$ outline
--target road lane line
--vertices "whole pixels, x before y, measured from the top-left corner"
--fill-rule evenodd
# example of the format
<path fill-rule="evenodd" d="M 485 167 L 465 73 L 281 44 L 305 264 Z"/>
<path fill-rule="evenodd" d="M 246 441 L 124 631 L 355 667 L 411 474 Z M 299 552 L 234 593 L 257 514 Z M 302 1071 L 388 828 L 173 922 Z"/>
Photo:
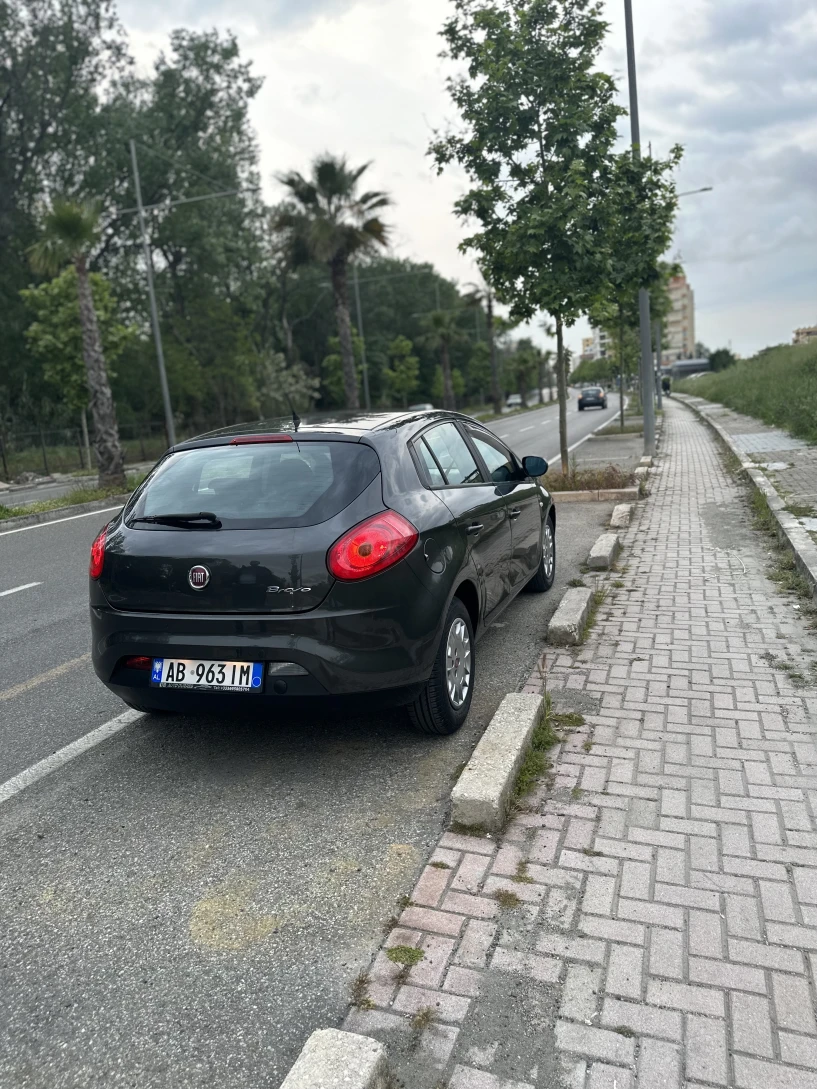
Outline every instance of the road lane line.
<path fill-rule="evenodd" d="M 8 596 L 26 589 L 42 585 L 42 582 L 32 582 L 27 584 L 23 584 L 13 588 L 0 592 L 0 597 Z"/>
<path fill-rule="evenodd" d="M 77 666 L 88 662 L 91 657 L 90 653 L 86 653 L 78 658 L 68 661 L 17 685 L 0 692 L 0 702 L 12 699 L 48 681 L 59 677 Z"/>
<path fill-rule="evenodd" d="M 568 447 L 567 452 L 570 453 L 589 439 L 595 433 L 611 423 L 620 410 L 620 406 L 616 410 L 612 417 L 606 419 L 599 425 L 581 439 L 576 442 L 572 445 Z M 559 451 L 550 458 L 545 458 L 549 462 L 555 462 L 560 455 Z M 628 398 L 625 402 L 625 411 L 629 400 Z"/>
<path fill-rule="evenodd" d="M 530 426 L 525 428 L 521 428 L 519 433 L 521 434 L 522 433 L 533 430 L 534 426 L 532 425 Z"/>
<path fill-rule="evenodd" d="M 122 510 L 122 504 L 118 506 L 92 511 L 39 523 L 10 530 L 0 531 L 0 537 L 30 530 L 58 524 L 69 521 L 92 516 Z"/>
<path fill-rule="evenodd" d="M 132 723 L 144 717 L 144 712 L 129 710 L 120 715 L 47 757 L 0 785 L 0 805 L 11 798 L 87 751 L 113 736 Z"/>

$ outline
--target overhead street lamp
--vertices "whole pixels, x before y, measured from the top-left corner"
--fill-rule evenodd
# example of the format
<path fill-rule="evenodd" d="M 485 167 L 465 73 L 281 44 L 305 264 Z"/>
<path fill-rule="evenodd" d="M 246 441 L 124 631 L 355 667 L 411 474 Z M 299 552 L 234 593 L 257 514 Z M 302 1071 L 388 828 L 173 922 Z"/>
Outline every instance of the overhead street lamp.
<path fill-rule="evenodd" d="M 714 187 L 712 186 L 705 186 L 705 187 L 683 192 L 676 195 L 680 200 L 680 198 L 705 192 L 713 191 Z"/>

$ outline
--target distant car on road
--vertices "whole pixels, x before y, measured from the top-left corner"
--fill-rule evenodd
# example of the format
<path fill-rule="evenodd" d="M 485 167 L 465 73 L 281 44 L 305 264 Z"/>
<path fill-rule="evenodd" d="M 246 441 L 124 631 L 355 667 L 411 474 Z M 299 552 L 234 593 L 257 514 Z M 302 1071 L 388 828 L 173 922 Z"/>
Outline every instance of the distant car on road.
<path fill-rule="evenodd" d="M 522 396 L 518 393 L 511 393 L 506 400 L 506 408 L 511 409 L 521 408 L 523 405 Z"/>
<path fill-rule="evenodd" d="M 585 408 L 592 407 L 599 407 L 603 409 L 607 409 L 607 395 L 603 388 L 599 387 L 589 387 L 581 390 L 578 399 L 578 410 L 582 412 Z"/>
<path fill-rule="evenodd" d="M 390 703 L 406 705 L 416 726 L 431 734 L 454 733 L 468 716 L 476 675 L 475 642 L 521 590 L 547 591 L 555 579 L 555 507 L 540 480 L 548 466 L 540 457 L 517 458 L 505 444 L 475 420 L 455 412 L 342 414 L 334 420 L 275 420 L 260 426 L 226 428 L 180 444 L 167 453 L 92 545 L 89 574 L 93 661 L 99 679 L 131 706 L 144 711 L 215 711 L 240 715 L 251 703 L 274 712 L 293 699 L 378 693 Z"/>
<path fill-rule="evenodd" d="M 408 411 L 414 412 L 421 411 L 434 411 L 434 405 L 430 403 L 420 403 L 408 407 Z"/>

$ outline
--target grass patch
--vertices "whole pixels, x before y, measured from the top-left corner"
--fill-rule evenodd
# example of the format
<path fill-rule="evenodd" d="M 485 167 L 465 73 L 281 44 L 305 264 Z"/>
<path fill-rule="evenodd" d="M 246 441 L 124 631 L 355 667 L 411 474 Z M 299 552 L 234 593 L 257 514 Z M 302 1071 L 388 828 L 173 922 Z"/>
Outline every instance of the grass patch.
<path fill-rule="evenodd" d="M 415 947 L 400 945 L 396 945 L 386 950 L 386 954 L 389 960 L 397 964 L 412 967 L 421 961 L 425 955 L 423 951 Z"/>
<path fill-rule="evenodd" d="M 635 483 L 635 477 L 632 471 L 624 470 L 612 464 L 599 469 L 583 469 L 572 466 L 566 474 L 558 473 L 548 475 L 545 482 L 547 490 L 551 492 L 618 489 L 628 487 L 632 487 Z"/>
<path fill-rule="evenodd" d="M 350 999 L 351 1005 L 363 1010 L 370 1010 L 374 1008 L 374 1003 L 369 996 L 368 990 L 370 983 L 370 978 L 368 972 L 363 971 L 356 976 L 351 985 L 350 992 Z"/>
<path fill-rule="evenodd" d="M 597 432 L 596 436 L 625 435 L 639 435 L 643 434 L 643 420 L 626 422 L 622 428 L 619 417 L 617 420 L 611 423 Z"/>
<path fill-rule="evenodd" d="M 597 617 L 598 610 L 605 601 L 607 593 L 606 589 L 599 588 L 593 593 L 591 606 L 584 632 L 582 636 L 581 643 L 583 644 L 594 625 Z"/>
<path fill-rule="evenodd" d="M 797 518 L 812 517 L 817 516 L 817 511 L 811 504 L 788 503 L 785 508 L 790 513 Z"/>
<path fill-rule="evenodd" d="M 546 753 L 561 740 L 553 729 L 553 713 L 550 695 L 546 693 L 543 701 L 540 719 L 532 734 L 530 747 L 520 768 L 512 795 L 512 804 L 516 805 L 533 790 L 541 776 L 552 767 Z"/>
<path fill-rule="evenodd" d="M 60 509 L 74 505 L 108 498 L 113 495 L 122 494 L 122 490 L 118 488 L 96 488 L 80 487 L 74 489 L 64 496 L 16 507 L 10 507 L 0 504 L 0 521 L 27 515 L 47 512 Z M 126 491 L 131 492 L 144 480 L 144 474 L 131 474 L 127 479 L 127 486 Z"/>
<path fill-rule="evenodd" d="M 534 883 L 528 872 L 528 863 L 521 860 L 517 865 L 516 872 L 511 880 L 517 883 L 524 884 Z"/>
<path fill-rule="evenodd" d="M 677 384 L 680 391 L 723 404 L 736 411 L 759 419 L 770 425 L 787 429 L 791 434 L 811 442 L 817 442 L 817 343 L 804 345 L 784 345 L 763 350 L 751 359 L 739 362 L 723 371 L 705 375 Z"/>
<path fill-rule="evenodd" d="M 446 870 L 450 870 L 452 866 L 442 861 L 435 861 L 430 863 L 430 867 L 434 868 Z"/>
<path fill-rule="evenodd" d="M 583 579 L 577 577 L 570 580 L 567 585 L 572 588 L 582 588 L 587 587 Z"/>
<path fill-rule="evenodd" d="M 509 890 L 503 889 L 497 889 L 493 894 L 493 898 L 497 901 L 503 910 L 510 910 L 519 907 L 522 903 L 520 897 L 515 893 Z"/>
<path fill-rule="evenodd" d="M 584 792 L 581 787 L 576 786 L 571 789 L 571 798 L 574 800 L 580 800 L 583 796 Z"/>
<path fill-rule="evenodd" d="M 783 551 L 769 571 L 769 577 L 774 581 L 784 590 L 811 601 L 811 594 L 810 585 L 797 568 L 794 556 L 790 551 Z"/>
<path fill-rule="evenodd" d="M 614 588 L 619 589 L 623 588 L 626 584 L 621 580 L 615 580 L 612 584 Z"/>
<path fill-rule="evenodd" d="M 554 726 L 560 729 L 570 730 L 578 728 L 585 724 L 585 720 L 584 716 L 576 712 L 563 712 L 561 713 L 553 713 L 551 716 Z"/>

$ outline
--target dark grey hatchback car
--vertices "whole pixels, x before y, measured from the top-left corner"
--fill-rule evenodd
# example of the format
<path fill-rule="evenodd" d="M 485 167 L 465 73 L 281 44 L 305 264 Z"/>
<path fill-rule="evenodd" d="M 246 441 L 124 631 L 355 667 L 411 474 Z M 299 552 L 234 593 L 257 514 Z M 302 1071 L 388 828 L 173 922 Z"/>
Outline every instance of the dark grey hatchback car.
<path fill-rule="evenodd" d="M 474 688 L 477 639 L 522 588 L 545 592 L 555 575 L 555 508 L 540 480 L 548 466 L 540 457 L 519 459 L 493 434 L 469 417 L 439 410 L 306 420 L 277 420 L 256 426 L 229 428 L 178 445 L 168 452 L 91 546 L 90 599 L 94 667 L 101 680 L 130 706 L 149 711 L 240 711 L 242 707 L 282 705 L 304 697 L 343 697 L 378 693 L 390 703 L 407 705 L 413 722 L 428 733 L 447 734 L 459 728 L 467 716 Z"/>

